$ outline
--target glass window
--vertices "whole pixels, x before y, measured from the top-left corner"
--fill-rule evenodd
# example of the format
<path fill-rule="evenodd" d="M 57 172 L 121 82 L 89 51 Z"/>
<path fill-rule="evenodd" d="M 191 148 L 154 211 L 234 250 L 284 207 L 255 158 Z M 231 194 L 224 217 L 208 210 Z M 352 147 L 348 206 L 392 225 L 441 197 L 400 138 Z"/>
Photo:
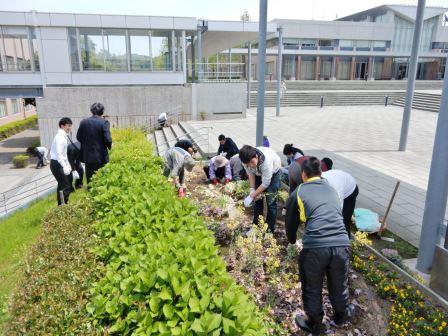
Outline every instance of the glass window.
<path fill-rule="evenodd" d="M 305 40 L 301 40 L 301 46 L 304 47 L 315 47 L 316 45 L 316 40 L 312 39 L 303 39 Z"/>
<path fill-rule="evenodd" d="M 77 34 L 75 28 L 69 28 L 68 31 L 69 42 L 70 54 L 70 58 L 72 71 L 80 71 L 78 44 Z"/>
<path fill-rule="evenodd" d="M 151 40 L 151 47 L 153 70 L 156 71 L 172 71 L 171 46 L 171 31 L 152 31 Z"/>
<path fill-rule="evenodd" d="M 31 35 L 32 49 L 34 60 L 35 71 L 39 71 L 40 70 L 39 55 L 38 50 L 37 40 L 34 28 L 30 28 Z"/>
<path fill-rule="evenodd" d="M 19 107 L 21 102 L 20 99 L 12 99 L 12 102 L 13 114 L 16 114 L 20 113 L 20 107 Z"/>
<path fill-rule="evenodd" d="M 130 38 L 130 43 L 131 65 L 131 71 L 150 71 L 151 69 L 150 40 L 148 31 L 140 30 L 132 30 L 129 32 Z"/>
<path fill-rule="evenodd" d="M 93 29 L 89 28 L 85 29 L 79 29 L 80 41 L 81 53 L 83 70 L 105 70 L 105 61 L 104 56 L 105 56 L 103 44 L 103 38 L 102 34 L 101 29 Z"/>
<path fill-rule="evenodd" d="M 339 42 L 339 46 L 342 47 L 353 47 L 354 43 L 353 44 L 353 40 L 340 40 Z"/>
<path fill-rule="evenodd" d="M 386 41 L 373 41 L 373 47 L 376 48 L 385 48 L 386 46 Z"/>
<path fill-rule="evenodd" d="M 24 27 L 2 27 L 3 36 L 4 54 L 3 56 L 6 62 L 6 67 L 8 71 L 31 71 L 31 57 L 30 46 L 28 40 L 28 30 Z"/>
<path fill-rule="evenodd" d="M 3 98 L 1 101 L 0 99 L 0 118 L 6 116 L 6 102 Z"/>
<path fill-rule="evenodd" d="M 128 71 L 127 62 L 126 34 L 126 30 L 116 29 L 105 29 L 103 32 L 104 48 L 106 67 L 106 71 Z"/>
<path fill-rule="evenodd" d="M 370 48 L 370 41 L 366 40 L 356 40 L 355 42 L 355 46 L 358 48 Z"/>
<path fill-rule="evenodd" d="M 319 40 L 319 46 L 323 46 L 327 47 L 332 45 L 331 42 L 333 41 L 329 40 Z"/>

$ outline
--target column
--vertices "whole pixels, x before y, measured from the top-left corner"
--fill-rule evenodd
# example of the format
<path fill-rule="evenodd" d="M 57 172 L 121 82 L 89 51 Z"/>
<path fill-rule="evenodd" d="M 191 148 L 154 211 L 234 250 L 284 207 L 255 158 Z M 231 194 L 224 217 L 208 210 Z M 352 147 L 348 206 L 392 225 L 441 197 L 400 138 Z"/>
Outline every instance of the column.
<path fill-rule="evenodd" d="M 369 74 L 368 79 L 373 81 L 375 78 L 374 79 L 374 74 L 375 58 L 374 57 L 369 57 Z"/>
<path fill-rule="evenodd" d="M 331 78 L 329 79 L 333 80 L 336 80 L 336 63 L 337 57 L 335 56 L 333 56 L 332 63 L 331 74 Z"/>
<path fill-rule="evenodd" d="M 318 80 L 320 79 L 320 56 L 316 56 L 315 67 L 315 78 L 313 79 Z"/>
<path fill-rule="evenodd" d="M 173 29 L 171 32 L 171 50 L 172 66 L 172 70 L 173 72 L 176 71 L 176 57 L 175 53 L 176 49 L 175 38 L 175 33 Z"/>
<path fill-rule="evenodd" d="M 290 79 L 292 80 L 296 80 L 295 74 L 296 64 L 295 58 L 296 60 L 296 55 L 292 55 L 291 60 L 292 58 L 291 71 L 291 75 Z"/>
<path fill-rule="evenodd" d="M 181 38 L 182 46 L 182 66 L 184 77 L 184 83 L 187 83 L 187 57 L 186 38 L 186 33 L 184 29 L 182 32 Z"/>
<path fill-rule="evenodd" d="M 202 30 L 201 26 L 198 26 L 197 33 L 197 41 L 198 69 L 198 81 L 202 81 L 203 77 L 203 73 L 202 54 L 202 39 L 201 34 L 202 36 Z"/>
<path fill-rule="evenodd" d="M 295 79 L 300 80 L 301 72 L 301 57 L 299 54 L 297 57 L 296 77 L 297 78 Z"/>
<path fill-rule="evenodd" d="M 247 103 L 246 105 L 249 110 L 250 106 L 250 102 L 251 86 L 252 73 L 251 62 L 251 44 L 249 41 L 248 46 L 248 52 L 246 65 L 247 77 L 246 75 L 247 81 Z"/>
<path fill-rule="evenodd" d="M 280 104 L 281 92 L 282 70 L 282 58 L 283 56 L 282 51 L 283 47 L 282 34 L 282 27 L 277 28 L 278 34 L 278 45 L 277 66 L 276 76 L 277 78 L 276 88 L 277 92 L 276 99 L 276 116 L 280 116 Z"/>
<path fill-rule="evenodd" d="M 355 57 L 352 57 L 351 63 L 350 74 L 350 80 L 354 80 L 355 72 Z"/>

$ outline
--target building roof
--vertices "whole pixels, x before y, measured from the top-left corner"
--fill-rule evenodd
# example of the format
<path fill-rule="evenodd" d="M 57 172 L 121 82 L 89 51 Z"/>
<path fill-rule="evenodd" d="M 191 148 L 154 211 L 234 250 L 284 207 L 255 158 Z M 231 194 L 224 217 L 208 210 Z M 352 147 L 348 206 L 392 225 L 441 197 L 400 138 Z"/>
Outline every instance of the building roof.
<path fill-rule="evenodd" d="M 373 16 L 385 14 L 388 11 L 393 11 L 397 15 L 402 17 L 414 23 L 416 16 L 417 6 L 403 5 L 382 5 L 377 7 L 371 8 L 361 12 L 356 13 L 337 19 L 339 21 L 348 21 L 360 19 L 364 18 L 367 16 Z M 443 14 L 448 11 L 448 7 L 425 7 L 424 14 L 424 20 L 426 20 Z"/>

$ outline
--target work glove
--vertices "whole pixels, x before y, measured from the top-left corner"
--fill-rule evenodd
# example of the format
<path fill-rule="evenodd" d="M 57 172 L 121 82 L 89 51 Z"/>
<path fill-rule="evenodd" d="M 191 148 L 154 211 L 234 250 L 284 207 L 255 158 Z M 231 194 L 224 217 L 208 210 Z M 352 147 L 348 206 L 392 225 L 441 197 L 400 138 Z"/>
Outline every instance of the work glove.
<path fill-rule="evenodd" d="M 211 181 L 213 185 L 217 185 L 218 184 L 218 180 L 215 178 L 213 179 L 211 180 L 213 181 Z"/>
<path fill-rule="evenodd" d="M 250 195 L 248 196 L 244 199 L 244 206 L 246 207 L 250 207 L 253 201 L 253 199 Z"/>
<path fill-rule="evenodd" d="M 64 175 L 68 175 L 66 176 L 70 175 L 71 171 L 71 170 L 70 166 L 67 165 L 63 167 L 63 171 Z"/>
<path fill-rule="evenodd" d="M 227 184 L 231 182 L 231 179 L 227 178 L 225 181 L 225 184 Z"/>
<path fill-rule="evenodd" d="M 178 196 L 181 198 L 185 197 L 186 194 L 184 188 L 179 188 L 178 192 Z"/>
<path fill-rule="evenodd" d="M 81 178 L 80 177 L 77 171 L 75 170 L 73 170 L 72 173 L 73 179 L 77 180 Z"/>
<path fill-rule="evenodd" d="M 175 184 L 176 189 L 179 189 L 177 190 L 181 189 L 181 184 L 178 182 L 176 183 Z"/>

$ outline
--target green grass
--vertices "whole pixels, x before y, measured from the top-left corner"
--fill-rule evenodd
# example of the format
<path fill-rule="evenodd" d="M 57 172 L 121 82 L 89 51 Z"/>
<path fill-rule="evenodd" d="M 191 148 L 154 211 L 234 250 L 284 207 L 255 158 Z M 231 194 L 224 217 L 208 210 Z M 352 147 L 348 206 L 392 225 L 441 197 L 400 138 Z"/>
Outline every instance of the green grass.
<path fill-rule="evenodd" d="M 52 195 L 35 202 L 25 209 L 19 211 L 4 219 L 0 219 L 0 324 L 1 322 L 1 317 L 7 298 L 12 292 L 22 273 L 21 264 L 25 257 L 28 249 L 35 240 L 41 229 L 41 219 L 51 207 L 56 206 L 55 196 Z"/>

